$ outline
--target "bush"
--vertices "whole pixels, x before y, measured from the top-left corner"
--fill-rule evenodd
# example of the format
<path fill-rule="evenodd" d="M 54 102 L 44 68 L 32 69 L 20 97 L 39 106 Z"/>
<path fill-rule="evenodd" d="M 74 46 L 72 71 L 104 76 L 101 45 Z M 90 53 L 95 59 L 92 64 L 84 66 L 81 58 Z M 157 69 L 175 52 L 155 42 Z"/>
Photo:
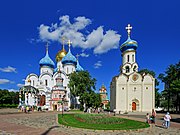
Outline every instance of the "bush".
<path fill-rule="evenodd" d="M 0 104 L 0 107 L 3 108 L 17 108 L 18 106 L 18 104 Z"/>

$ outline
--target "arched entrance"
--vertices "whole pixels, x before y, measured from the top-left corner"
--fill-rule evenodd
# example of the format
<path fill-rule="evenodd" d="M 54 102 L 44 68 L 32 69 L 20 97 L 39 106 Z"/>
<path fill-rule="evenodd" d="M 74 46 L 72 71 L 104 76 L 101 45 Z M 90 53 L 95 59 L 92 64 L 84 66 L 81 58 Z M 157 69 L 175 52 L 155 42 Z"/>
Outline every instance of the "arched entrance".
<path fill-rule="evenodd" d="M 134 102 L 132 102 L 132 111 L 136 111 L 136 103 Z"/>
<path fill-rule="evenodd" d="M 132 111 L 139 111 L 139 100 L 135 98 L 135 99 L 132 100 Z"/>
<path fill-rule="evenodd" d="M 41 96 L 40 97 L 40 106 L 44 106 L 46 101 L 46 97 L 47 96 L 43 95 Z"/>

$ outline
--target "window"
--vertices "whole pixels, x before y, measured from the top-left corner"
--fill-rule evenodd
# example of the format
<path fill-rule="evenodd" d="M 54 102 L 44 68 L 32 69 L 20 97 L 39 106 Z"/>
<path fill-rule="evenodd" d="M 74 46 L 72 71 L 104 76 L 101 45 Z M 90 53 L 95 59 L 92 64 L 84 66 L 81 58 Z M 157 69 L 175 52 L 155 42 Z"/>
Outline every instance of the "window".
<path fill-rule="evenodd" d="M 129 73 L 130 71 L 130 70 L 129 66 L 126 66 L 126 73 Z"/>
<path fill-rule="evenodd" d="M 69 71 L 68 68 L 67 66 L 67 68 L 67 75 Z"/>
<path fill-rule="evenodd" d="M 47 87 L 48 83 L 47 78 L 45 81 L 45 84 Z"/>
<path fill-rule="evenodd" d="M 133 68 L 133 71 L 136 71 L 137 67 L 136 64 Z"/>
<path fill-rule="evenodd" d="M 127 60 L 129 63 L 129 55 L 127 55 Z"/>
<path fill-rule="evenodd" d="M 132 56 L 132 62 L 134 62 L 134 53 Z"/>
<path fill-rule="evenodd" d="M 34 79 L 33 81 L 33 87 L 34 85 Z"/>

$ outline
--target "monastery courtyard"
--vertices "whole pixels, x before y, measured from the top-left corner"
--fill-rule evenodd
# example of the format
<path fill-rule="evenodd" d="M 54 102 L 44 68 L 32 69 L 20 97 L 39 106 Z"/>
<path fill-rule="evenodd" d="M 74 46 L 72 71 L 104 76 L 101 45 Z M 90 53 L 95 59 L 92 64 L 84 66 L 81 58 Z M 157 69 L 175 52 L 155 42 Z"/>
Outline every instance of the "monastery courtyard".
<path fill-rule="evenodd" d="M 162 126 L 162 118 L 164 114 L 157 114 L 157 126 L 153 125 L 150 126 L 150 128 L 137 130 L 125 131 L 119 131 L 117 130 L 113 131 L 107 130 L 109 131 L 95 130 L 81 129 L 69 127 L 65 127 L 58 124 L 57 123 L 57 114 L 61 112 L 31 112 L 28 114 L 17 112 L 17 109 L 0 109 L 0 135 L 9 135 L 13 134 L 20 135 L 90 135 L 96 135 L 94 134 L 101 135 L 148 135 L 178 135 L 180 132 L 180 115 L 171 114 L 172 118 L 171 125 L 169 129 L 164 129 Z M 145 115 L 140 113 L 135 113 L 137 114 L 119 115 L 115 115 L 118 117 L 122 117 L 136 120 L 143 121 L 145 120 Z"/>

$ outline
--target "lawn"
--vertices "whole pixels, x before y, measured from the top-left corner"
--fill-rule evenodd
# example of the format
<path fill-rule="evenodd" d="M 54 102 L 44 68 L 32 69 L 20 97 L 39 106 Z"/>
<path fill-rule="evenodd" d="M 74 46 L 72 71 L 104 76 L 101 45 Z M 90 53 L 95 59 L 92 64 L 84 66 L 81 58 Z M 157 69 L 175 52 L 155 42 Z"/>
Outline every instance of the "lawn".
<path fill-rule="evenodd" d="M 131 120 L 126 119 L 122 118 L 118 118 L 113 116 L 109 116 L 104 114 L 65 114 L 64 113 L 63 118 L 61 114 L 58 115 L 58 120 L 59 124 L 63 124 L 64 125 L 73 127 L 89 129 L 100 130 L 124 130 L 137 129 L 149 127 L 149 126 L 147 123 Z"/>

